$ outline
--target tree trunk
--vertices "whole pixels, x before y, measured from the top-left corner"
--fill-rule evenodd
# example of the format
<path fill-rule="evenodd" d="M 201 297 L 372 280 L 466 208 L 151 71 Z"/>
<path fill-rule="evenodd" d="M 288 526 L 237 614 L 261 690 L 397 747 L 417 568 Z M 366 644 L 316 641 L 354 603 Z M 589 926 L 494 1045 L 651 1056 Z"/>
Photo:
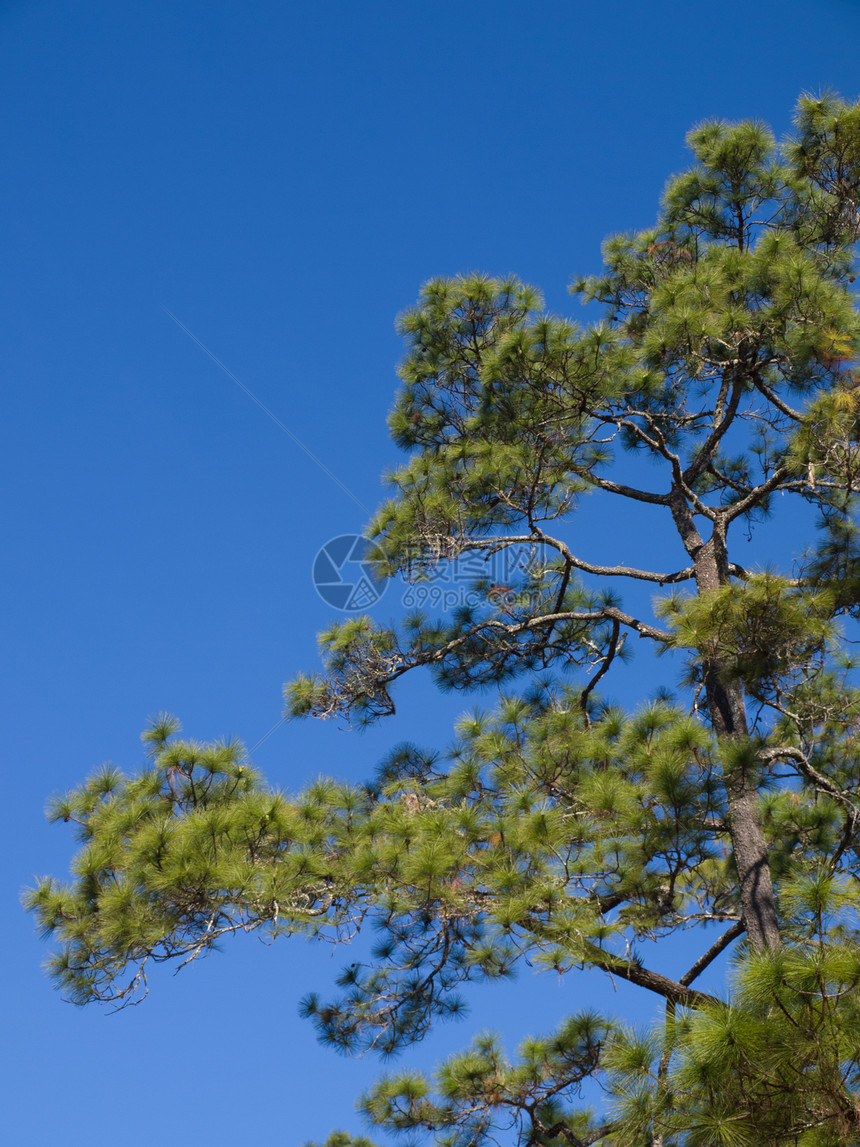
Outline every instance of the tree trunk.
<path fill-rule="evenodd" d="M 743 918 L 751 947 L 757 952 L 778 946 L 780 937 L 766 841 L 760 818 L 756 762 L 741 752 L 732 765 L 723 762 L 728 810 L 728 823 L 739 881 Z M 711 539 L 704 544 L 695 527 L 689 505 L 680 490 L 676 490 L 673 513 L 684 544 L 693 560 L 698 594 L 711 592 L 730 582 L 724 523 L 719 517 L 715 523 Z M 742 684 L 722 679 L 720 662 L 712 660 L 704 662 L 704 685 L 712 727 L 719 743 L 733 742 L 741 744 L 749 739 Z"/>

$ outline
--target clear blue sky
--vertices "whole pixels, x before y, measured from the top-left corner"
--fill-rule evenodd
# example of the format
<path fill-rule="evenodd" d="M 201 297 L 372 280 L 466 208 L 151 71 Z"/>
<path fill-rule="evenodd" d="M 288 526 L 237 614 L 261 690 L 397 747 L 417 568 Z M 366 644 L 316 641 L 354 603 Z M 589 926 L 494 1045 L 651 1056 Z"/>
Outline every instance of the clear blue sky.
<path fill-rule="evenodd" d="M 39 971 L 45 952 L 17 899 L 34 874 L 66 872 L 72 835 L 43 821 L 44 800 L 108 759 L 132 770 L 142 759 L 138 735 L 152 711 L 174 710 L 192 737 L 238 736 L 253 746 L 281 717 L 280 683 L 316 663 L 315 636 L 331 616 L 309 581 L 314 554 L 333 535 L 360 530 L 367 516 L 161 309 L 171 310 L 367 507 L 381 498 L 380 473 L 398 460 L 385 429 L 400 349 L 392 322 L 429 276 L 473 269 L 518 274 L 544 288 L 551 308 L 578 310 L 565 291 L 573 275 L 596 270 L 605 234 L 650 225 L 665 179 L 685 164 L 684 133 L 702 117 L 761 117 L 786 132 L 798 92 L 833 87 L 850 99 L 860 95 L 860 10 L 854 0 L 758 2 L 491 0 L 241 3 L 237 0 L 3 0 L 0 6 L 2 329 L 4 616 L 6 826 L 3 835 L 3 1123 L 9 1144 L 214 1144 L 271 1139 L 291 1146 L 338 1128 L 360 1131 L 352 1099 L 379 1068 L 321 1050 L 295 1008 L 305 990 L 326 988 L 348 953 L 284 942 L 270 950 L 248 939 L 176 978 L 157 974 L 145 1005 L 116 1016 L 63 1004 Z M 433 701 L 423 679 L 401 689 L 398 717 L 361 736 L 321 723 L 280 727 L 253 756 L 275 785 L 296 788 L 321 771 L 358 779 L 399 739 L 443 746 L 466 697 Z M 470 1020 L 442 1030 L 412 1058 L 429 1063 L 489 1023 L 518 1038 L 595 999 L 623 1012 L 630 997 L 599 979 L 534 986 L 527 972 L 514 987 L 477 990 Z M 593 517 L 587 551 L 609 562 L 618 539 Z"/>

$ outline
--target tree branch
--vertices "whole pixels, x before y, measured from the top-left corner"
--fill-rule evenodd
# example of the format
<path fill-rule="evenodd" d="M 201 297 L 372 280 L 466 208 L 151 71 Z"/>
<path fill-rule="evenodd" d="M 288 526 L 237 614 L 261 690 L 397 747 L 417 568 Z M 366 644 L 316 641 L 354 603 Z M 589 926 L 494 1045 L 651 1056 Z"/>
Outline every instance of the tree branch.
<path fill-rule="evenodd" d="M 613 956 L 599 948 L 596 944 L 586 942 L 585 947 L 587 954 L 585 958 L 589 964 L 651 991 L 683 1007 L 699 1008 L 720 1003 L 715 996 L 695 990 L 682 982 L 676 981 L 620 957 Z"/>
<path fill-rule="evenodd" d="M 714 450 L 733 422 L 742 393 L 740 382 L 736 380 L 734 384 L 728 406 L 723 417 L 705 441 L 692 463 L 687 467 L 683 474 L 684 484 L 689 487 L 693 484 L 712 459 Z"/>
<path fill-rule="evenodd" d="M 538 542 L 558 551 L 572 567 L 586 573 L 598 576 L 617 576 L 663 584 L 672 584 L 692 579 L 695 575 L 693 566 L 669 573 L 654 572 L 624 565 L 604 566 L 593 564 L 573 555 L 565 543 L 546 534 L 536 526 L 530 535 L 511 535 L 482 539 L 452 540 L 452 546 L 460 550 L 474 550 L 518 544 L 526 545 Z"/>
<path fill-rule="evenodd" d="M 600 668 L 590 680 L 580 695 L 580 706 L 587 719 L 587 703 L 588 697 L 600 679 L 606 674 L 609 669 L 618 649 L 618 643 L 620 624 L 619 620 L 614 620 L 612 633 L 608 649 Z"/>
<path fill-rule="evenodd" d="M 826 777 L 813 767 L 807 757 L 800 749 L 790 746 L 769 748 L 762 750 L 760 754 L 761 758 L 768 762 L 780 759 L 792 759 L 800 766 L 800 770 L 806 778 L 817 788 L 831 795 L 842 803 L 849 805 L 856 815 L 857 807 L 851 799 Z"/>
<path fill-rule="evenodd" d="M 775 490 L 788 475 L 790 471 L 785 467 L 780 467 L 768 480 L 756 488 L 744 499 L 730 507 L 724 512 L 726 524 L 731 522 L 754 507 L 760 501 Z"/>
<path fill-rule="evenodd" d="M 584 1138 L 576 1136 L 570 1129 L 566 1123 L 558 1122 L 549 1127 L 546 1126 L 535 1119 L 535 1128 L 544 1139 L 549 1140 L 562 1137 L 573 1147 L 590 1147 L 612 1133 L 616 1128 L 616 1124 L 608 1123 L 588 1133 Z"/>
<path fill-rule="evenodd" d="M 803 415 L 789 406 L 779 398 L 773 390 L 755 373 L 752 378 L 757 390 L 781 412 L 787 417 L 798 423 L 803 422 Z"/>
<path fill-rule="evenodd" d="M 602 478 L 588 471 L 583 472 L 577 472 L 577 476 L 587 483 L 607 492 L 617 494 L 637 501 L 660 505 L 669 505 L 670 494 L 660 494 L 644 491 Z"/>
<path fill-rule="evenodd" d="M 380 677 L 380 681 L 393 681 L 417 666 L 434 664 L 444 659 L 482 631 L 495 630 L 514 636 L 563 621 L 596 622 L 604 620 L 613 620 L 634 630 L 642 637 L 646 637 L 669 644 L 672 640 L 673 634 L 650 625 L 614 607 L 606 607 L 598 610 L 582 612 L 566 611 L 542 615 L 517 623 L 507 623 L 492 619 L 476 624 L 460 635 L 436 649 L 417 655 Z"/>
<path fill-rule="evenodd" d="M 679 983 L 685 986 L 689 985 L 738 937 L 746 931 L 746 924 L 741 920 L 733 924 L 693 965 L 685 975 L 680 978 Z"/>

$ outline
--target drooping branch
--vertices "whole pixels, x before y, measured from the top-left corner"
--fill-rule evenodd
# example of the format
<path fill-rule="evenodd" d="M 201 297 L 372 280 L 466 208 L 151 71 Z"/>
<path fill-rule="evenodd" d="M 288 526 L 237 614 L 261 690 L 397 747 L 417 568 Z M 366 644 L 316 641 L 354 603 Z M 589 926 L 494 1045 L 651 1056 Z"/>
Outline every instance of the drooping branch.
<path fill-rule="evenodd" d="M 334 638 L 330 674 L 318 679 L 300 678 L 285 689 L 293 715 L 312 713 L 319 717 L 350 714 L 359 706 L 366 721 L 395 711 L 387 687 L 417 667 L 447 667 L 462 657 L 464 680 L 473 683 L 483 671 L 485 681 L 498 680 L 498 675 L 518 659 L 532 658 L 552 649 L 569 657 L 584 640 L 581 635 L 565 642 L 563 647 L 552 638 L 555 627 L 563 622 L 594 626 L 611 620 L 663 645 L 670 645 L 674 634 L 644 622 L 612 605 L 590 610 L 564 610 L 507 622 L 495 617 L 475 623 L 449 639 L 437 638 L 422 645 L 402 645 L 394 634 L 368 626 L 349 637 L 339 649 Z M 530 644 L 520 643 L 517 638 L 535 636 Z"/>
<path fill-rule="evenodd" d="M 466 632 L 435 649 L 426 653 L 416 654 L 412 664 L 416 666 L 436 663 L 444 660 L 472 638 L 485 631 L 493 631 L 515 636 L 565 621 L 598 623 L 605 620 L 613 620 L 637 632 L 640 637 L 646 637 L 668 645 L 673 639 L 673 633 L 650 625 L 615 607 L 607 606 L 597 610 L 581 611 L 564 611 L 536 616 L 520 622 L 506 623 L 496 619 L 489 619 L 469 628 Z M 389 680 L 393 680 L 405 673 L 409 667 L 404 666 L 392 672 Z"/>

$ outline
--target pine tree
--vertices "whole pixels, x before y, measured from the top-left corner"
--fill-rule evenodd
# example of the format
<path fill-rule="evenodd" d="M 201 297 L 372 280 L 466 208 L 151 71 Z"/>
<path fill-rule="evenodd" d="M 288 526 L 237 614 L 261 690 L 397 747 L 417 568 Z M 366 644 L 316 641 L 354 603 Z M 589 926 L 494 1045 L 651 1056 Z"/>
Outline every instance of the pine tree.
<path fill-rule="evenodd" d="M 53 816 L 77 824 L 83 843 L 70 886 L 45 880 L 29 897 L 43 928 L 63 944 L 52 971 L 73 1000 L 127 1002 L 144 989 L 150 962 L 193 960 L 235 930 L 348 936 L 373 922 L 382 930 L 373 965 L 347 968 L 338 1001 L 305 1000 L 304 1010 L 334 1048 L 392 1053 L 461 1009 L 459 985 L 509 975 L 523 958 L 563 973 L 591 966 L 633 983 L 662 1003 L 663 1018 L 651 1033 L 636 1033 L 615 1017 L 584 1013 L 563 1019 L 553 1035 L 527 1040 L 513 1062 L 490 1035 L 441 1066 L 434 1082 L 411 1072 L 385 1077 L 361 1103 L 371 1125 L 451 1147 L 494 1143 L 636 1147 L 860 1144 L 860 890 L 860 700 L 847 643 L 860 607 L 860 542 L 855 524 L 860 458 L 857 358 L 860 326 L 852 288 L 860 218 L 860 107 L 830 96 L 800 99 L 794 135 L 779 146 L 762 123 L 704 123 L 689 135 L 694 165 L 669 182 L 654 228 L 606 242 L 604 274 L 578 281 L 572 290 L 603 311 L 591 329 L 544 313 L 538 292 L 516 280 L 469 276 L 431 282 L 399 324 L 408 346 L 390 430 L 410 460 L 392 476 L 393 496 L 371 524 L 380 571 L 420 579 L 457 560 L 511 556 L 506 584 L 479 577 L 467 604 L 440 620 L 417 613 L 388 628 L 363 617 L 338 623 L 322 636 L 324 671 L 287 687 L 290 712 L 372 721 L 393 711 L 395 681 L 423 665 L 444 689 L 496 688 L 498 706 L 462 721 L 448 758 L 403 745 L 360 787 L 322 780 L 296 796 L 269 791 L 238 745 L 202 745 L 179 738 L 176 722 L 162 717 L 147 734 L 152 766 L 132 779 L 108 769 L 54 804 Z M 644 532 L 657 514 L 671 523 L 687 556 L 682 569 L 610 565 L 580 554 L 575 511 L 592 494 L 639 505 Z M 785 569 L 747 570 L 729 545 L 746 529 L 764 530 L 775 498 L 793 500 L 819 528 Z M 629 713 L 607 702 L 614 668 L 632 647 L 660 654 L 674 688 Z M 681 929 L 701 934 L 701 955 L 679 980 L 662 972 L 659 955 Z M 735 957 L 730 985 L 720 997 L 695 987 L 700 975 L 726 950 Z M 619 592 L 634 581 L 657 593 L 654 616 L 629 613 Z M 600 1116 L 577 1102 L 580 1083 L 597 1076 L 612 1100 Z M 369 1142 L 334 1134 L 328 1147 L 363 1147 Z M 658 954 L 646 967 L 636 945 Z"/>

